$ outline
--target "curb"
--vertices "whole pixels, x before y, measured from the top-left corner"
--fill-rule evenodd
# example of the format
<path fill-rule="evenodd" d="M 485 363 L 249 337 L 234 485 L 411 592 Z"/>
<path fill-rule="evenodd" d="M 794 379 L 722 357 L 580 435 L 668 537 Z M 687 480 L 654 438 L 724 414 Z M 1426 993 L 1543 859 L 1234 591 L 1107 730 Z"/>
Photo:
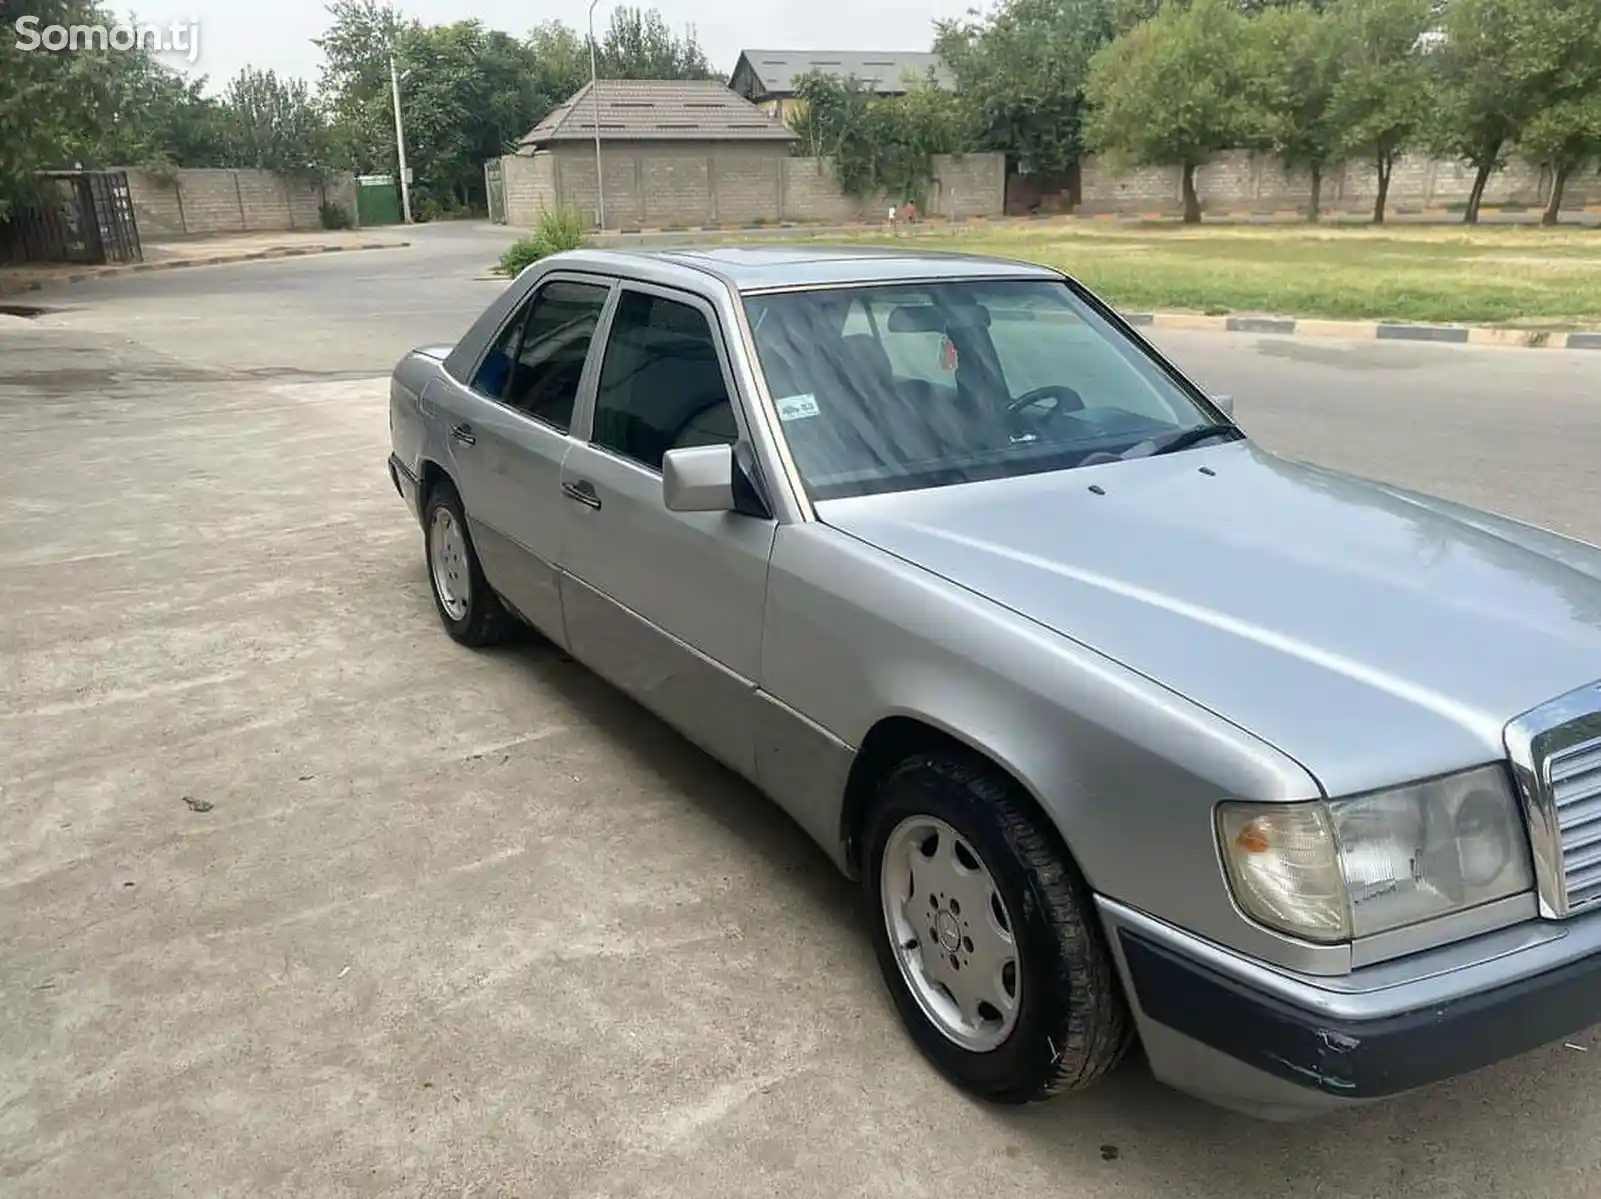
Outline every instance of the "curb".
<path fill-rule="evenodd" d="M 1178 223 L 1183 215 L 1179 209 L 1125 212 L 1082 208 L 1077 211 L 1008 215 L 946 217 L 938 214 L 921 216 L 916 225 L 925 231 L 987 225 L 998 227 L 1050 223 Z M 751 234 L 789 232 L 803 236 L 827 236 L 818 230 L 853 232 L 864 231 L 883 232 L 887 227 L 883 219 L 855 219 L 830 222 L 765 221 L 757 223 L 712 223 L 697 225 L 630 225 L 596 232 L 598 237 L 676 234 Z M 1275 209 L 1218 209 L 1204 212 L 1203 229 L 1209 221 L 1250 221 L 1283 224 L 1306 223 L 1304 210 Z M 1387 209 L 1388 216 L 1424 216 L 1441 219 L 1460 218 L 1460 211 L 1435 207 L 1398 206 Z M 1371 205 L 1352 208 L 1325 208 L 1322 215 L 1336 223 L 1352 220 L 1371 221 Z M 1483 215 L 1538 213 L 1537 208 L 1504 205 L 1481 207 Z M 1563 214 L 1601 214 L 1601 205 L 1564 207 Z"/>
<path fill-rule="evenodd" d="M 1353 340 L 1410 341 L 1449 344 L 1542 349 L 1601 350 L 1601 332 L 1560 332 L 1443 324 L 1291 318 L 1259 316 L 1218 316 L 1178 312 L 1122 312 L 1123 318 L 1131 325 L 1142 328 L 1241 333 Z"/>
<path fill-rule="evenodd" d="M 270 247 L 263 250 L 240 253 L 229 253 L 111 266 L 42 279 L 13 283 L 0 276 L 0 295 L 28 293 L 54 287 L 103 279 L 197 267 L 338 253 L 346 253 L 408 247 L 408 241 L 393 241 Z"/>

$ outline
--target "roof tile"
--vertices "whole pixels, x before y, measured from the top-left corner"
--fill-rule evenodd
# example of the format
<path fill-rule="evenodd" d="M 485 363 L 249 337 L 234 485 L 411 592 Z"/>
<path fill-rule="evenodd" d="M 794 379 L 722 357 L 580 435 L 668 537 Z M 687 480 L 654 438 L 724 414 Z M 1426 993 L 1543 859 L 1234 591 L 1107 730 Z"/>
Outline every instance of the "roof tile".
<path fill-rule="evenodd" d="M 597 122 L 597 104 L 591 89 L 598 95 L 598 123 L 602 134 L 616 140 L 755 140 L 792 141 L 795 135 L 782 123 L 716 81 L 639 80 L 602 80 L 585 86 L 553 111 L 519 142 L 523 148 L 535 148 L 552 143 L 593 139 Z"/>

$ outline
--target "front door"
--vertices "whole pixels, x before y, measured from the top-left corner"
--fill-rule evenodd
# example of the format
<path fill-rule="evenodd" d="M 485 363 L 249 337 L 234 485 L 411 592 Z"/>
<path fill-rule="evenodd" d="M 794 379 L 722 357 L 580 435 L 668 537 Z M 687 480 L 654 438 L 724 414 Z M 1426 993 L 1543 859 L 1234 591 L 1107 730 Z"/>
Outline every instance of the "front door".
<path fill-rule="evenodd" d="M 754 774 L 754 694 L 759 673 L 767 568 L 776 529 L 774 520 L 732 513 L 684 514 L 669 511 L 662 500 L 662 457 L 670 448 L 738 442 L 744 435 L 715 313 L 706 301 L 666 289 L 624 283 L 617 300 L 601 365 L 587 441 L 577 436 L 560 472 L 567 519 L 561 586 L 571 652 L 628 691 L 714 755 L 746 775 Z"/>
<path fill-rule="evenodd" d="M 562 518 L 560 467 L 571 443 L 568 435 L 592 342 L 612 288 L 609 281 L 557 276 L 542 282 L 509 320 L 476 369 L 469 385 L 445 383 L 449 450 L 476 549 L 488 581 L 518 613 L 558 643 L 565 643 L 556 569 L 561 555 Z"/>

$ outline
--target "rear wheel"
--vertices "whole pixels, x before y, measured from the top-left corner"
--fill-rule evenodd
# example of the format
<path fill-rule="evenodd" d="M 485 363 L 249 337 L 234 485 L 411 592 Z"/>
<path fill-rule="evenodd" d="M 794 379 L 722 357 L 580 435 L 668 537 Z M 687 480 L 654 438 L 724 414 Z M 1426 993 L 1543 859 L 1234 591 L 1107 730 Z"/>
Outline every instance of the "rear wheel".
<path fill-rule="evenodd" d="M 992 1101 L 1022 1104 L 1091 1085 L 1116 1065 L 1131 1042 L 1131 1020 L 1085 886 L 1076 868 L 1011 779 L 976 757 L 954 753 L 917 755 L 898 766 L 880 787 L 865 836 L 865 885 L 871 935 L 885 980 L 907 1029 L 927 1058 L 956 1085 Z"/>
<path fill-rule="evenodd" d="M 510 616 L 488 584 L 471 541 L 463 506 L 454 485 L 443 479 L 430 490 L 424 512 L 425 550 L 434 602 L 448 634 L 459 643 L 472 647 L 482 647 L 500 643 L 511 624 Z"/>

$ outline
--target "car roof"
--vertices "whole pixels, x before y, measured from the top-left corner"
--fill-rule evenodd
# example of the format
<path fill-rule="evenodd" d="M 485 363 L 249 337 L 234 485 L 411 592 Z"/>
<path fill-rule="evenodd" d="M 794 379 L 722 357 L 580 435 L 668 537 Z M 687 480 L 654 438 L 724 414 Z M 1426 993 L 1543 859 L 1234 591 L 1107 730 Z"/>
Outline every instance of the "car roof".
<path fill-rule="evenodd" d="M 627 275 L 641 269 L 651 274 L 677 269 L 715 277 L 737 292 L 751 292 L 790 288 L 822 287 L 873 282 L 901 282 L 974 278 L 1060 278 L 1060 273 L 1037 264 L 979 255 L 861 245 L 833 245 L 801 244 L 688 247 L 684 248 L 576 251 L 561 256 L 575 266 L 586 265 L 612 273 Z"/>

